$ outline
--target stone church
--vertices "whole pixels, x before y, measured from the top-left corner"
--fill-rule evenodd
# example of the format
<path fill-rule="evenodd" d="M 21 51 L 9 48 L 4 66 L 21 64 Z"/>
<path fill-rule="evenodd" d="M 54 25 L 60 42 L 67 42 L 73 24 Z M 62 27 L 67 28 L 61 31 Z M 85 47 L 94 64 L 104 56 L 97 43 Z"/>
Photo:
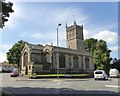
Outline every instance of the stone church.
<path fill-rule="evenodd" d="M 92 73 L 94 69 L 93 63 L 92 60 L 92 53 L 90 52 L 86 52 L 84 46 L 83 26 L 83 25 L 81 26 L 77 25 L 75 21 L 74 20 L 74 24 L 71 26 L 67 26 L 66 24 L 66 38 L 67 48 L 59 47 L 51 45 L 46 44 L 45 46 L 39 44 L 37 45 L 26 43 L 21 53 L 21 58 L 20 62 L 21 66 L 20 69 L 22 74 L 26 74 L 27 75 L 29 73 L 33 74 L 34 73 L 38 74 L 53 73 L 57 73 L 57 72 L 66 74 L 71 73 Z"/>

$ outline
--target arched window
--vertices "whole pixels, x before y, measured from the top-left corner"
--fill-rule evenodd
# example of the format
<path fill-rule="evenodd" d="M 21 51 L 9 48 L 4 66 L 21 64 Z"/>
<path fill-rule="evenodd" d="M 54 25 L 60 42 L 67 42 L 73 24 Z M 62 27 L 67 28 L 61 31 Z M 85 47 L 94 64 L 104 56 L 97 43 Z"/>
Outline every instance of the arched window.
<path fill-rule="evenodd" d="M 59 68 L 65 68 L 65 55 L 64 54 L 60 54 L 59 57 Z"/>
<path fill-rule="evenodd" d="M 85 67 L 88 68 L 89 68 L 89 58 L 87 56 L 85 59 Z"/>
<path fill-rule="evenodd" d="M 24 54 L 24 62 L 23 66 L 27 66 L 26 65 L 28 62 L 28 53 L 26 51 Z"/>
<path fill-rule="evenodd" d="M 73 68 L 77 69 L 78 67 L 78 62 L 79 64 L 78 60 L 78 56 L 74 56 L 73 59 Z"/>
<path fill-rule="evenodd" d="M 45 62 L 47 63 L 51 63 L 51 58 L 50 53 L 47 52 L 45 55 Z"/>

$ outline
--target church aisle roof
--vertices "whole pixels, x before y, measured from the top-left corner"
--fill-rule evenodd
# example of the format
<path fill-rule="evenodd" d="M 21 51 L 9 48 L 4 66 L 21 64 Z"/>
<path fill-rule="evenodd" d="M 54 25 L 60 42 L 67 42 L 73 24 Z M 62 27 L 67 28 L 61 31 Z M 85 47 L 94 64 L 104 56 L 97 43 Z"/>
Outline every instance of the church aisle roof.
<path fill-rule="evenodd" d="M 91 52 L 85 52 L 87 51 L 82 52 L 78 50 L 74 49 L 67 48 L 63 47 L 59 47 L 51 45 L 46 44 L 45 46 L 44 46 L 40 44 L 37 45 L 33 44 L 27 43 L 27 45 L 30 49 L 32 54 L 33 53 L 40 53 L 40 51 L 44 51 L 48 49 L 48 50 L 56 52 L 58 47 L 58 51 L 61 52 L 67 53 L 76 54 L 87 55 L 91 56 Z"/>

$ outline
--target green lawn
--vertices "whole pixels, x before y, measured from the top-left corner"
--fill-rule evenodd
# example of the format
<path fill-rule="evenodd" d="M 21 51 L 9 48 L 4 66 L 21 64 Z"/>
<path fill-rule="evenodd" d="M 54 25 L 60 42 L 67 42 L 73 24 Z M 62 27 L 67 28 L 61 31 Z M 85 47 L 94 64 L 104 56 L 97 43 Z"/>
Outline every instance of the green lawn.
<path fill-rule="evenodd" d="M 38 76 L 45 77 L 48 76 L 52 76 L 50 77 L 54 76 L 58 76 L 58 74 L 46 74 L 42 75 L 35 75 Z M 59 76 L 64 76 L 64 74 L 59 74 Z"/>
<path fill-rule="evenodd" d="M 58 74 L 60 75 L 56 74 L 41 74 L 43 75 L 39 74 L 41 75 L 36 75 L 37 78 L 44 77 L 58 77 L 56 76 L 63 77 L 89 77 L 89 74 Z M 28 76 L 30 75 L 26 76 L 29 77 L 31 76 L 32 78 L 32 75 Z"/>
<path fill-rule="evenodd" d="M 0 91 L 0 96 L 7 96 L 5 93 L 1 92 Z"/>
<path fill-rule="evenodd" d="M 89 74 L 73 74 L 73 76 L 89 76 Z"/>

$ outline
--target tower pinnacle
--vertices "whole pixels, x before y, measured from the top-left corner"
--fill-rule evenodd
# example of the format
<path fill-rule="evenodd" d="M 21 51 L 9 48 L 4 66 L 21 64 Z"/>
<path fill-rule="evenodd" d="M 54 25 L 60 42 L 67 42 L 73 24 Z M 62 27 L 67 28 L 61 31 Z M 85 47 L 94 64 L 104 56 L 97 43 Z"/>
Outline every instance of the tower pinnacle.
<path fill-rule="evenodd" d="M 75 19 L 74 21 L 74 25 L 77 25 Z"/>
<path fill-rule="evenodd" d="M 67 21 L 66 23 L 66 29 L 67 27 Z"/>

